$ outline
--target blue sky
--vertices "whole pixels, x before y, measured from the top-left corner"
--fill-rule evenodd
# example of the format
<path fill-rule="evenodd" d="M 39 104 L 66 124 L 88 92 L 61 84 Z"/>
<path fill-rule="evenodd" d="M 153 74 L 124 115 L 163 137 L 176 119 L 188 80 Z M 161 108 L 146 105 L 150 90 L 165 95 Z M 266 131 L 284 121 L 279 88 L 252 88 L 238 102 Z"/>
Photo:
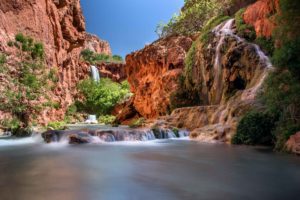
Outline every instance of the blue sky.
<path fill-rule="evenodd" d="M 158 23 L 162 21 L 167 22 L 175 12 L 178 12 L 183 5 L 184 0 L 80 0 L 86 21 L 86 27 L 88 32 L 98 35 L 102 39 L 106 40 L 110 43 L 113 53 L 123 56 L 123 57 L 133 51 L 143 48 L 145 44 L 150 43 L 157 39 L 155 29 Z"/>

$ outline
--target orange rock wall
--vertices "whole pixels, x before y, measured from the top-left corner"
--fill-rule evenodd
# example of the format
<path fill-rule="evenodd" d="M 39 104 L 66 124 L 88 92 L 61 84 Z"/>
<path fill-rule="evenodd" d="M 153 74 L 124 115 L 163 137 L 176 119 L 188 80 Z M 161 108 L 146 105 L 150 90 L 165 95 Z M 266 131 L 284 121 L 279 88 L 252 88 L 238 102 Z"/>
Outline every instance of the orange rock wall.
<path fill-rule="evenodd" d="M 244 14 L 244 19 L 247 24 L 249 24 L 253 25 L 258 36 L 263 36 L 268 37 L 272 36 L 272 33 L 275 27 L 275 20 L 274 16 L 279 10 L 279 0 L 258 0 L 257 2 L 249 6 L 246 10 Z"/>
<path fill-rule="evenodd" d="M 169 95 L 176 90 L 179 75 L 181 74 L 184 67 L 184 60 L 189 49 L 193 42 L 191 38 L 182 36 L 172 37 L 159 40 L 141 50 L 131 54 L 126 57 L 126 65 L 125 69 L 128 80 L 131 86 L 131 90 L 135 94 L 133 102 L 134 107 L 140 115 L 146 118 L 156 118 L 167 113 L 169 108 Z"/>

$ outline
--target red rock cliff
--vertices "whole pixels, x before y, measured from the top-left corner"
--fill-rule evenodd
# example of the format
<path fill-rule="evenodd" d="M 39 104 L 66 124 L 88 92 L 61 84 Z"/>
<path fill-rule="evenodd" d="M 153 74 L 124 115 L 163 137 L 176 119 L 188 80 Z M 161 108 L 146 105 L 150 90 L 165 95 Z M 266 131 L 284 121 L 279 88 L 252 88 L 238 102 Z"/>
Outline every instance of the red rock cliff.
<path fill-rule="evenodd" d="M 90 72 L 89 66 L 80 61 L 80 53 L 83 49 L 88 48 L 98 53 L 112 54 L 108 43 L 99 39 L 95 36 L 85 33 L 85 23 L 80 4 L 80 0 L 1 0 L 0 7 L 0 51 L 8 52 L 9 48 L 7 42 L 13 39 L 18 32 L 33 37 L 35 40 L 43 42 L 45 46 L 46 60 L 48 66 L 57 68 L 59 80 L 56 90 L 51 95 L 52 101 L 57 102 L 61 105 L 61 109 L 57 110 L 45 110 L 40 118 L 44 122 L 52 120 L 59 120 L 63 118 L 66 108 L 71 104 L 76 93 L 76 86 L 78 81 L 88 76 Z M 105 70 L 102 65 L 101 71 L 107 71 L 114 73 L 115 68 Z"/>
<path fill-rule="evenodd" d="M 244 14 L 244 19 L 247 24 L 249 24 L 253 25 L 255 29 L 258 36 L 263 36 L 268 37 L 272 36 L 272 33 L 275 26 L 274 17 L 274 16 L 279 10 L 279 0 L 258 0 L 258 1 L 247 8 Z"/>
<path fill-rule="evenodd" d="M 126 65 L 125 69 L 132 91 L 135 95 L 133 102 L 135 108 L 144 118 L 154 118 L 167 113 L 169 104 L 169 96 L 176 88 L 177 84 L 177 80 L 184 67 L 184 60 L 189 49 L 192 43 L 192 39 L 187 37 L 179 36 L 159 40 L 141 50 L 131 54 L 126 57 Z"/>

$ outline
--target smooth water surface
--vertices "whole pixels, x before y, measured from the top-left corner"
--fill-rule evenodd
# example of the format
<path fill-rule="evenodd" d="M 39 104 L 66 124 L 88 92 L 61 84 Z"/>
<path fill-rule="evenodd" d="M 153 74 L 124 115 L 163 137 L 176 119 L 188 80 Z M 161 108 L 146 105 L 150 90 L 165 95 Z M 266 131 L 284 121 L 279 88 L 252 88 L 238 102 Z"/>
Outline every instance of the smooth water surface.
<path fill-rule="evenodd" d="M 235 147 L 219 144 L 201 144 L 185 140 L 163 140 L 159 141 L 103 144 L 75 145 L 52 144 L 48 145 L 40 143 L 35 143 L 27 140 L 22 144 L 0 142 L 0 200 L 7 200 L 99 200 L 170 200 L 223 199 L 275 199 L 296 199 L 300 197 L 300 158 L 295 156 L 279 154 L 260 148 Z"/>

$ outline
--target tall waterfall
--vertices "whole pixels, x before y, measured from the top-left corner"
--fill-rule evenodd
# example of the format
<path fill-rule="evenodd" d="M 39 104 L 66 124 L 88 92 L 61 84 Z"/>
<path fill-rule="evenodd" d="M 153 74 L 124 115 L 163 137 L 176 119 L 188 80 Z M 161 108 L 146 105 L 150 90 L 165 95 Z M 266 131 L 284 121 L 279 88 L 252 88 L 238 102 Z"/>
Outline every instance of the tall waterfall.
<path fill-rule="evenodd" d="M 234 19 L 231 19 L 216 27 L 213 31 L 216 35 L 220 37 L 220 38 L 216 47 L 215 54 L 214 68 L 215 74 L 213 87 L 216 92 L 216 96 L 215 103 L 219 103 L 222 97 L 222 92 L 223 88 L 222 81 L 222 71 L 221 56 L 222 56 L 221 52 L 221 48 L 224 43 L 226 35 L 233 35 L 232 26 L 234 23 Z"/>
<path fill-rule="evenodd" d="M 100 74 L 98 69 L 96 69 L 98 68 L 92 65 L 91 68 L 91 75 L 94 81 L 96 82 L 100 82 Z"/>

